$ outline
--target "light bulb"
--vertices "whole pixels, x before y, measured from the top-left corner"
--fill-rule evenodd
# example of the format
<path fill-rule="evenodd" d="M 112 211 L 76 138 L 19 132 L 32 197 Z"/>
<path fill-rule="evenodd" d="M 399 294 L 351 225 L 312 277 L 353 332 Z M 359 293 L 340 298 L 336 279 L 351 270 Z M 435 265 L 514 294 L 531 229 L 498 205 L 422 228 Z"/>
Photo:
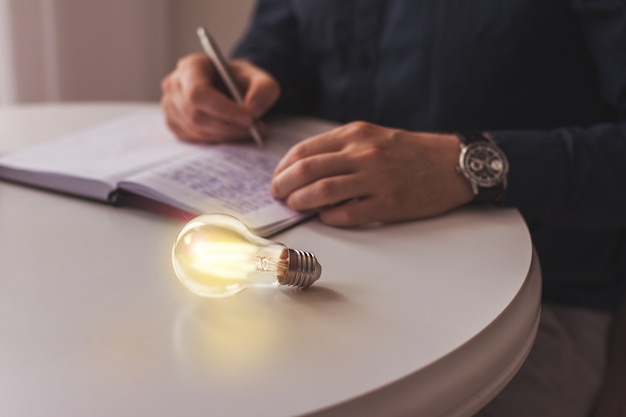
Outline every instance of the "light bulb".
<path fill-rule="evenodd" d="M 236 218 L 225 214 L 206 214 L 195 218 L 185 225 L 178 235 L 172 251 L 172 259 L 174 270 L 182 284 L 195 294 L 206 297 L 224 297 L 235 294 L 248 287 L 258 287 L 286 285 L 302 288 L 307 288 L 317 280 L 321 273 L 321 267 L 313 253 L 290 249 L 281 243 L 265 239 L 254 234 L 249 228 Z"/>

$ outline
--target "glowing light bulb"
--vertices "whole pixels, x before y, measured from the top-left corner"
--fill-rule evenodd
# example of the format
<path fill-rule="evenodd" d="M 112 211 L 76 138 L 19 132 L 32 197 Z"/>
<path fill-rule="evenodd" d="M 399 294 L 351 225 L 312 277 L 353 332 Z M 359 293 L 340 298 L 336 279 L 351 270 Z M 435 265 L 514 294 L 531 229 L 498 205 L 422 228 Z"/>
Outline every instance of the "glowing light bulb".
<path fill-rule="evenodd" d="M 225 214 L 206 214 L 192 220 L 184 226 L 177 238 L 172 251 L 172 260 L 175 273 L 184 286 L 197 295 L 208 297 L 224 297 L 235 294 L 248 287 L 288 285 L 306 289 L 321 276 L 321 267 L 313 253 L 290 249 L 281 243 L 268 240 L 255 235 L 251 230 L 236 218 Z"/>

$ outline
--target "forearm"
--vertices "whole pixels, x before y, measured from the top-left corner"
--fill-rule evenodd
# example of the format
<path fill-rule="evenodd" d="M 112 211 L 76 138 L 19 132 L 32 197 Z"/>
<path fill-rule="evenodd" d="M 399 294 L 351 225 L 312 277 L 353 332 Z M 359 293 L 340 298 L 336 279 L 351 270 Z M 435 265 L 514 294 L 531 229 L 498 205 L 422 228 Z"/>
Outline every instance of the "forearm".
<path fill-rule="evenodd" d="M 570 227 L 593 230 L 612 229 L 626 227 L 626 147 L 626 122 L 619 124 L 602 124 L 585 129 L 575 128 L 566 128 L 547 131 L 500 131 L 490 132 L 494 139 L 507 155 L 510 161 L 508 189 L 502 204 L 518 208 L 529 221 L 547 222 L 557 227 Z"/>

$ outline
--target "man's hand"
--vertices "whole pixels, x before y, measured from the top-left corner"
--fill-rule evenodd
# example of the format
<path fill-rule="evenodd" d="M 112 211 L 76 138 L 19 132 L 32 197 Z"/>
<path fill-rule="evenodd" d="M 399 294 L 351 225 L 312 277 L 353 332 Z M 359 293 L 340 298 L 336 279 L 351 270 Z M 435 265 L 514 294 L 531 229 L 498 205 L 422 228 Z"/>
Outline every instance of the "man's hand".
<path fill-rule="evenodd" d="M 201 54 L 193 54 L 180 59 L 174 71 L 164 78 L 161 85 L 162 91 L 161 103 L 169 128 L 180 138 L 187 141 L 208 142 L 217 142 L 248 139 L 250 135 L 248 128 L 254 120 L 264 115 L 280 96 L 280 88 L 276 80 L 267 73 L 246 60 L 234 60 L 229 62 L 231 71 L 244 96 L 243 106 L 233 101 L 225 91 L 217 73 L 208 56 Z M 259 123 L 263 135 L 267 134 L 267 125 Z"/>
<path fill-rule="evenodd" d="M 294 146 L 284 157 L 277 167 L 273 178 L 272 193 L 276 198 L 284 199 L 289 206 L 300 211 L 313 209 L 320 210 L 321 221 L 334 226 L 354 226 L 377 222 L 392 222 L 438 215 L 470 202 L 473 196 L 470 184 L 464 177 L 455 171 L 460 151 L 459 140 L 455 135 L 411 132 L 383 127 L 363 122 L 354 122 L 306 140 Z"/>

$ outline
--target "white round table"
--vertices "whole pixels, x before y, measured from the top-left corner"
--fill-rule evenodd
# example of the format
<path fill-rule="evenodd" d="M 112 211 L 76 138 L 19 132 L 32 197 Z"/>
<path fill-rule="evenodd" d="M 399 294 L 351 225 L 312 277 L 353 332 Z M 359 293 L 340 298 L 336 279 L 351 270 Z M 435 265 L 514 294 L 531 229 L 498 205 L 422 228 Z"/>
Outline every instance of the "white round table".
<path fill-rule="evenodd" d="M 228 299 L 202 299 L 186 292 L 176 279 L 170 264 L 170 248 L 182 223 L 152 213 L 114 207 L 0 181 L 0 416 L 212 416 L 253 417 L 310 416 L 470 416 L 502 389 L 523 362 L 533 342 L 539 317 L 541 279 L 528 232 L 518 211 L 487 208 L 467 208 L 433 219 L 362 229 L 340 229 L 326 226 L 314 219 L 274 237 L 290 247 L 314 252 L 323 266 L 322 278 L 309 290 L 250 289 Z M 157 104 L 145 103 L 77 103 L 0 108 L 0 152 L 6 152 L 55 138 Z"/>

